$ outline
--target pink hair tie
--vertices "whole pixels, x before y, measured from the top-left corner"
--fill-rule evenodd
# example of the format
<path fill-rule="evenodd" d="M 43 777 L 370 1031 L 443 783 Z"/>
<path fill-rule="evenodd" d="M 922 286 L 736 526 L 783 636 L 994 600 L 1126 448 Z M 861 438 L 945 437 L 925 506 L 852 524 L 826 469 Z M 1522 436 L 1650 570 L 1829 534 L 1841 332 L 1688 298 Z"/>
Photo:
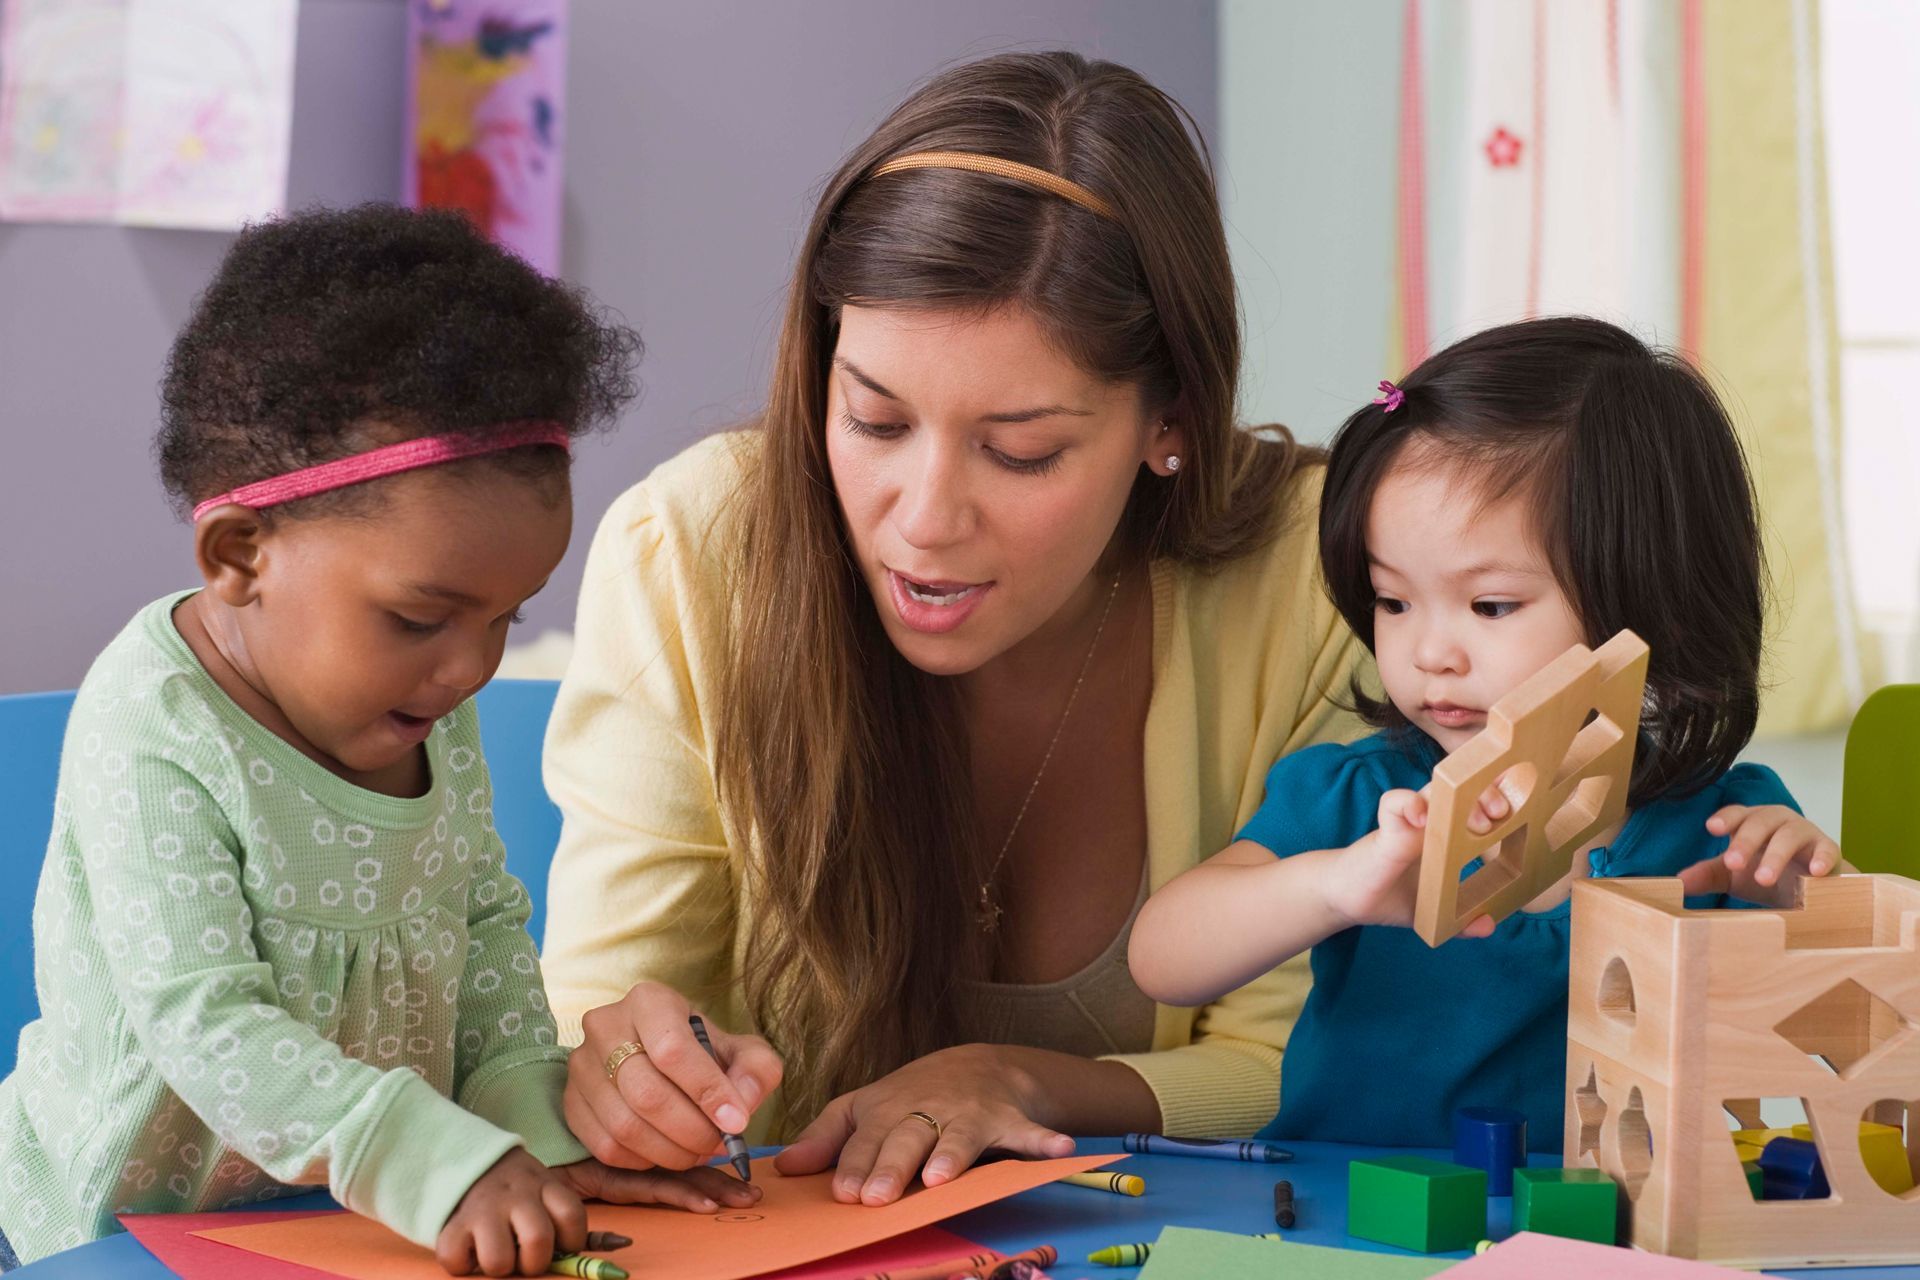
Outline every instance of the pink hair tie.
<path fill-rule="evenodd" d="M 1403 404 L 1406 393 L 1390 381 L 1382 380 L 1378 385 L 1381 395 L 1372 400 L 1371 404 L 1384 405 L 1384 412 L 1391 413 Z"/>
<path fill-rule="evenodd" d="M 451 433 L 413 439 L 243 485 L 195 505 L 192 516 L 196 522 L 212 509 L 229 504 L 262 509 L 407 471 L 525 446 L 550 445 L 569 451 L 570 435 L 558 422 L 536 421 L 512 424 L 487 433 Z"/>

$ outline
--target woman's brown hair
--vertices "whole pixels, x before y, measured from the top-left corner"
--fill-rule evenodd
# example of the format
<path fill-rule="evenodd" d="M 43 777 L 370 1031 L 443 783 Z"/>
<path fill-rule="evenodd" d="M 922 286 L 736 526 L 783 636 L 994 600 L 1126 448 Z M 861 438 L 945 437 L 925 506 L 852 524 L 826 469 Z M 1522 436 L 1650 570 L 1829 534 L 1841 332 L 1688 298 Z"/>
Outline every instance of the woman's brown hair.
<path fill-rule="evenodd" d="M 826 1100 L 949 1043 L 958 978 L 983 976 L 983 950 L 970 912 L 986 869 L 974 813 L 967 739 L 951 681 L 916 670 L 893 648 L 849 550 L 825 453 L 826 382 L 842 306 L 981 309 L 1017 304 L 1034 314 L 1058 351 L 1099 377 L 1140 388 L 1145 409 L 1184 427 L 1183 464 L 1176 481 L 1141 470 L 1116 535 L 1116 549 L 1134 563 L 1158 556 L 1217 566 L 1271 539 L 1292 480 L 1311 455 L 1282 430 L 1262 442 L 1233 423 L 1240 348 L 1234 286 L 1209 162 L 1180 106 L 1128 68 L 1059 52 L 988 57 L 941 73 L 905 100 L 829 179 L 799 252 L 762 426 L 763 449 L 741 492 L 746 533 L 732 562 L 734 611 L 716 742 L 719 797 L 745 853 L 750 926 L 743 977 L 748 1005 L 761 1029 L 789 1059 L 787 1120 L 809 1118 Z M 1073 180 L 1115 208 L 1111 220 L 1068 200 L 1001 177 L 938 168 L 872 175 L 888 159 L 920 151 L 963 151 L 1015 161 Z"/>

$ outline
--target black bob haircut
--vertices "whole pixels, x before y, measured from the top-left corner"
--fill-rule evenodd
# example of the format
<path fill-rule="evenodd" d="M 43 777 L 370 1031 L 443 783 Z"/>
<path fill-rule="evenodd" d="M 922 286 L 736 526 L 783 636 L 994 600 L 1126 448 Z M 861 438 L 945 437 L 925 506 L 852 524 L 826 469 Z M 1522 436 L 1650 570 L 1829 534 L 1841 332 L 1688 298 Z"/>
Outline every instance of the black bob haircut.
<path fill-rule="evenodd" d="M 242 485 L 402 439 L 445 433 L 486 431 L 519 420 L 554 420 L 575 437 L 609 423 L 633 394 L 641 344 L 635 331 L 603 313 L 581 291 L 547 277 L 486 239 L 457 213 L 367 204 L 347 209 L 314 209 L 249 227 L 238 236 L 171 349 L 162 387 L 162 424 L 155 445 L 164 486 L 179 509 Z M 276 517 L 363 512 L 375 501 L 378 481 L 274 507 Z M 565 475 L 565 456 L 557 449 L 527 446 L 472 460 L 538 479 Z"/>
<path fill-rule="evenodd" d="M 1394 411 L 1371 404 L 1346 419 L 1331 448 L 1320 515 L 1321 567 L 1330 596 L 1356 635 L 1372 650 L 1375 599 L 1365 538 L 1372 497 L 1397 461 L 1450 471 L 1485 504 L 1515 495 L 1529 502 L 1535 533 L 1592 647 L 1628 627 L 1648 642 L 1650 654 L 1642 728 L 1629 790 L 1630 805 L 1706 785 L 1730 767 L 1753 733 L 1758 711 L 1766 581 L 1753 487 L 1734 427 L 1703 375 L 1678 355 L 1652 349 L 1618 326 L 1587 318 L 1562 316 L 1498 326 L 1463 340 L 1426 359 L 1399 385 L 1405 399 Z M 1353 703 L 1368 723 L 1393 730 L 1409 723 L 1389 701 L 1373 699 L 1356 685 Z"/>

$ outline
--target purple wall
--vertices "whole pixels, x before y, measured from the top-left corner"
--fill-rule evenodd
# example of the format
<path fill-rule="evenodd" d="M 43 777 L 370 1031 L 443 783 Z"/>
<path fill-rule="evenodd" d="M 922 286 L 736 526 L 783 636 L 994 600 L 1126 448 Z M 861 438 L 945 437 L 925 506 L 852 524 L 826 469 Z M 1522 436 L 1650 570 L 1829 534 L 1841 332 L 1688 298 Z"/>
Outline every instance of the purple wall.
<path fill-rule="evenodd" d="M 1136 66 L 1192 110 L 1211 140 L 1216 126 L 1216 14 L 1213 0 L 972 0 L 965 4 L 899 3 L 895 0 L 573 0 L 564 272 L 639 327 L 647 344 L 642 398 L 611 437 L 584 445 L 577 468 L 575 543 L 559 575 L 532 608 L 524 637 L 571 624 L 580 565 L 594 522 L 616 494 L 687 443 L 750 413 L 760 398 L 794 242 L 826 173 L 911 85 L 947 63 L 1015 47 L 1069 47 Z M 0 223 L 0 614 L 0 692 L 71 686 L 140 604 L 194 580 L 188 532 L 167 513 L 149 452 L 158 378 L 171 337 L 226 247 L 227 236 L 202 232 Z M 399 186 L 404 10 L 398 0 L 304 0 L 301 6 L 289 200 L 293 206 L 395 198 Z"/>

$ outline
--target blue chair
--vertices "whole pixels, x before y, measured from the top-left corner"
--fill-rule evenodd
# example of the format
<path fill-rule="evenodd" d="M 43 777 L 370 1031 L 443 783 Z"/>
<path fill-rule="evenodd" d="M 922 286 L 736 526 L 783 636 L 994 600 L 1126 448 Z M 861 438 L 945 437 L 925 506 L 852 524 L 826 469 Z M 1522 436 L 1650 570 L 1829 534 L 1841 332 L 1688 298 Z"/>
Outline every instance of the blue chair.
<path fill-rule="evenodd" d="M 484 748 L 494 789 L 495 824 L 506 849 L 508 869 L 525 884 L 533 906 L 528 928 L 537 944 L 543 937 L 548 870 L 560 836 L 561 814 L 545 792 L 542 776 L 542 745 L 558 687 L 552 680 L 494 680 L 476 696 Z"/>
<path fill-rule="evenodd" d="M 0 696 L 0 938 L 6 945 L 0 947 L 0 1076 L 12 1071 L 19 1032 L 38 1012 L 32 967 L 31 910 L 50 832 L 61 745 L 74 696 L 71 691 Z M 500 679 L 476 695 L 484 746 L 493 782 L 496 825 L 507 850 L 508 868 L 526 884 L 533 905 L 529 928 L 536 941 L 542 937 L 548 868 L 559 838 L 560 814 L 545 792 L 541 774 L 542 744 L 557 689 L 556 681 Z"/>
<path fill-rule="evenodd" d="M 0 696 L 0 936 L 5 945 L 0 947 L 0 1076 L 12 1070 L 19 1032 L 38 1012 L 33 979 L 31 917 L 39 873 L 52 828 L 53 805 L 62 740 L 74 695 L 71 691 Z"/>

